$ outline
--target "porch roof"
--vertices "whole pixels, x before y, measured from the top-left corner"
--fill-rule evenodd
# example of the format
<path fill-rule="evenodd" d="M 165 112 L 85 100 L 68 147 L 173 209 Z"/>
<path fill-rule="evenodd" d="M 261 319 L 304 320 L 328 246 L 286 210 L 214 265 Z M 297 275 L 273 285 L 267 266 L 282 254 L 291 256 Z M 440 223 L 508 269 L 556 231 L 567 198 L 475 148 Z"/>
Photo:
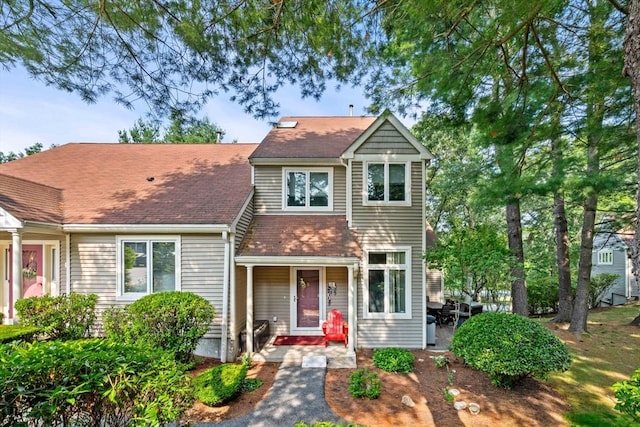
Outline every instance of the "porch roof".
<path fill-rule="evenodd" d="M 4 208 L 8 212 L 19 221 L 31 221 L 49 223 L 61 223 L 63 218 L 62 209 L 62 193 L 59 189 L 33 182 L 28 180 L 0 174 L 0 188 L 2 188 L 2 192 L 0 192 L 0 209 Z"/>
<path fill-rule="evenodd" d="M 360 258 L 362 252 L 356 238 L 355 232 L 349 229 L 345 217 L 334 215 L 257 215 L 253 219 L 237 251 L 237 257 L 321 257 Z"/>

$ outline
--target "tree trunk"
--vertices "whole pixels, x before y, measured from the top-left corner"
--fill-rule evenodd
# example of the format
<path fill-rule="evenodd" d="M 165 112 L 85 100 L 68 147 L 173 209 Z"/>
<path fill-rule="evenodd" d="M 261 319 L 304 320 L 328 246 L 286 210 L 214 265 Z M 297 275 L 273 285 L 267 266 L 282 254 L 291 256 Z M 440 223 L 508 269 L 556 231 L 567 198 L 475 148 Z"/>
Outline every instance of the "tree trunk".
<path fill-rule="evenodd" d="M 551 153 L 553 161 L 552 174 L 553 179 L 557 183 L 554 193 L 554 220 L 556 236 L 556 256 L 558 272 L 558 279 L 559 299 L 558 312 L 554 319 L 555 322 L 562 323 L 568 323 L 571 319 L 573 308 L 573 291 L 571 281 L 569 239 L 563 187 L 564 175 L 564 168 L 563 147 L 560 127 L 560 122 L 562 106 L 561 103 L 557 103 L 557 110 L 553 120 L 553 134 L 551 148 Z"/>
<path fill-rule="evenodd" d="M 638 179 L 638 187 L 636 197 L 636 227 L 635 234 L 630 246 L 631 257 L 633 273 L 635 277 L 636 283 L 640 284 L 640 0 L 630 0 L 628 8 L 629 13 L 624 43 L 624 51 L 625 55 L 624 66 L 624 74 L 631 78 L 636 116 L 636 134 L 638 146 L 637 157 L 638 155 L 638 165 L 637 169 Z M 640 315 L 632 323 L 637 321 L 640 326 Z"/>
<path fill-rule="evenodd" d="M 559 296 L 559 303 L 558 312 L 554 319 L 555 322 L 567 323 L 571 320 L 573 308 L 573 292 L 571 284 L 570 258 L 569 249 L 569 241 L 564 198 L 561 191 L 557 191 L 554 196 L 554 216 L 556 232 L 556 241 L 558 272 Z"/>
<path fill-rule="evenodd" d="M 576 293 L 571 321 L 569 328 L 579 339 L 582 333 L 587 331 L 588 299 L 592 262 L 593 241 L 595 225 L 595 219 L 600 188 L 600 146 L 605 135 L 603 129 L 605 106 L 603 96 L 596 88 L 587 88 L 586 119 L 587 161 L 585 179 L 586 186 L 583 190 L 585 197 L 583 203 L 584 210 L 581 237 L 581 244 Z M 599 37 L 598 28 L 606 18 L 598 7 L 592 7 L 590 11 L 591 19 L 591 30 L 588 36 L 588 67 L 589 81 L 596 82 L 598 77 L 597 65 L 602 59 L 604 47 Z"/>
<path fill-rule="evenodd" d="M 587 331 L 588 298 L 590 283 L 590 279 L 592 263 L 593 236 L 595 224 L 595 219 L 597 203 L 598 198 L 597 193 L 594 193 L 585 200 L 584 205 L 583 223 L 581 237 L 581 244 L 578 274 L 578 281 L 569 331 L 573 331 L 579 339 L 582 333 Z"/>
<path fill-rule="evenodd" d="M 524 267 L 524 253 L 523 248 L 520 203 L 518 199 L 512 199 L 506 206 L 506 217 L 508 240 L 508 245 L 515 262 L 511 269 L 512 282 L 511 295 L 513 313 L 528 316 L 528 307 Z"/>

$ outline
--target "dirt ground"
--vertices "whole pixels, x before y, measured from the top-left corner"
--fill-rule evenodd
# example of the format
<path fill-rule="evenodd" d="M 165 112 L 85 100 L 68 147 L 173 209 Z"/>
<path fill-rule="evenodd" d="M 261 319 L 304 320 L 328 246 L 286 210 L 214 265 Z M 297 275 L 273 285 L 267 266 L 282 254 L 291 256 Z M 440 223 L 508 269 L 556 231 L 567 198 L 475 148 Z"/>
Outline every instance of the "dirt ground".
<path fill-rule="evenodd" d="M 543 382 L 528 379 L 511 391 L 495 388 L 486 375 L 466 367 L 450 353 L 440 353 L 418 350 L 414 351 L 415 359 L 414 372 L 410 374 L 390 374 L 373 367 L 371 350 L 358 350 L 358 368 L 369 367 L 377 373 L 382 382 L 380 398 L 373 400 L 352 398 L 348 391 L 349 378 L 355 369 L 327 369 L 324 397 L 335 413 L 347 420 L 363 425 L 383 427 L 388 426 L 497 426 L 558 426 L 567 425 L 562 416 L 568 409 L 568 405 L 560 395 Z M 247 413 L 262 399 L 271 386 L 279 365 L 274 363 L 254 363 L 249 372 L 249 377 L 259 377 L 265 384 L 254 392 L 244 394 L 227 405 L 215 408 L 210 408 L 198 402 L 186 415 L 184 419 L 194 422 L 200 421 L 217 422 L 238 417 Z M 458 389 L 460 393 L 454 400 L 459 401 L 474 402 L 480 405 L 480 414 L 472 415 L 468 409 L 456 410 L 451 403 L 447 402 L 443 391 L 445 387 Z M 431 356 L 446 354 L 450 361 L 448 374 L 446 368 L 437 368 Z M 406 394 L 416 403 L 414 407 L 403 405 L 402 398 Z M 219 362 L 210 360 L 198 365 L 198 372 Z"/>

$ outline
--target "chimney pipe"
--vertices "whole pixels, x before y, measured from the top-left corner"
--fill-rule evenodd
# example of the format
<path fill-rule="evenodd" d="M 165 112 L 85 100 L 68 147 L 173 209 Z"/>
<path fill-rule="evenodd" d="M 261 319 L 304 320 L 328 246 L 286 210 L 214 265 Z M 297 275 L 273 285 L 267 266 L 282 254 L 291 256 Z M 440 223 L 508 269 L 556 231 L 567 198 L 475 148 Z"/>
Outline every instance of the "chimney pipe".
<path fill-rule="evenodd" d="M 349 116 L 352 117 L 353 115 L 353 106 L 354 108 L 353 104 L 349 104 Z"/>
<path fill-rule="evenodd" d="M 220 143 L 221 141 L 222 132 L 221 131 L 217 131 L 216 134 L 216 143 Z"/>

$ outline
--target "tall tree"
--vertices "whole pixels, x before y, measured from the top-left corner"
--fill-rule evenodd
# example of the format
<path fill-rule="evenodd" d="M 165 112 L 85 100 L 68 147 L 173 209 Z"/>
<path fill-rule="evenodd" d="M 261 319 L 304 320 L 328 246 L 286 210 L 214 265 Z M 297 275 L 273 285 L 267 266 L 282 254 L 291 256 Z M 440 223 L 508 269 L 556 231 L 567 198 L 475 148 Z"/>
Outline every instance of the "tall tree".
<path fill-rule="evenodd" d="M 25 148 L 24 153 L 20 152 L 14 153 L 16 152 L 11 151 L 7 153 L 0 152 L 0 164 L 15 160 L 38 153 L 42 151 L 43 147 L 42 143 L 36 143 L 31 146 Z M 54 148 L 55 146 L 54 144 L 49 148 Z"/>
<path fill-rule="evenodd" d="M 188 144 L 205 143 L 215 143 L 221 141 L 224 131 L 206 117 L 199 119 L 187 118 L 183 113 L 173 112 L 170 117 L 170 121 L 163 133 L 160 128 L 160 124 L 156 121 L 138 119 L 129 131 L 123 130 L 118 131 L 120 143 L 184 143 Z"/>

